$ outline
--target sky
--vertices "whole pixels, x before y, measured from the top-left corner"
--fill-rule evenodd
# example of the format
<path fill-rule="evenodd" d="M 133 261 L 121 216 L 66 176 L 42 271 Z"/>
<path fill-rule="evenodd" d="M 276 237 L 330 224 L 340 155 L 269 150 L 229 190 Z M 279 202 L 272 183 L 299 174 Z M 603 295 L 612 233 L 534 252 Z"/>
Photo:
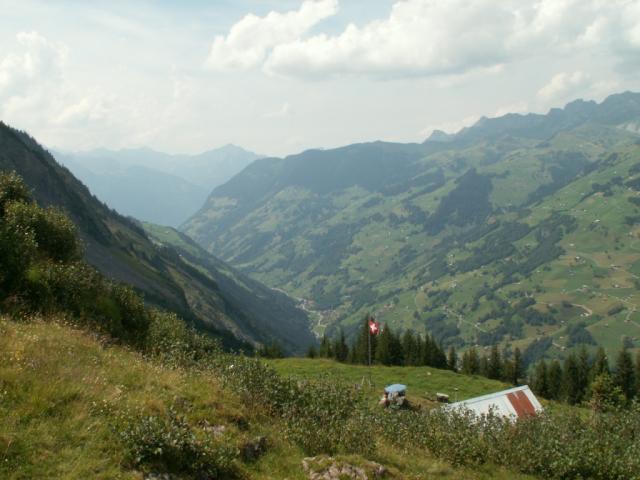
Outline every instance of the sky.
<path fill-rule="evenodd" d="M 171 153 L 195 153 L 232 143 L 265 155 L 283 156 L 311 148 L 329 148 L 364 141 L 422 142 L 435 128 L 452 133 L 484 116 L 493 117 L 512 112 L 545 112 L 577 98 L 601 100 L 611 93 L 640 90 L 640 0 L 183 0 L 94 1 L 71 0 L 0 0 L 0 120 L 26 131 L 47 147 L 67 151 L 148 147 Z"/>

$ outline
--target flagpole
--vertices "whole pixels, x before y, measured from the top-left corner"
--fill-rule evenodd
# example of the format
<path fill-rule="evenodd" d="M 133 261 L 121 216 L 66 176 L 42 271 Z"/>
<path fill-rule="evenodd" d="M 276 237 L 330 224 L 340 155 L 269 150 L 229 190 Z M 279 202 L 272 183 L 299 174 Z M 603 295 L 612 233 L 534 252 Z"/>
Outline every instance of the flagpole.
<path fill-rule="evenodd" d="M 371 364 L 371 330 L 372 329 L 368 328 L 368 365 L 370 368 Z"/>
<path fill-rule="evenodd" d="M 368 367 L 369 385 L 371 389 L 372 387 L 371 372 L 371 337 L 372 333 L 371 328 L 369 322 L 368 325 Z M 370 322 L 371 320 L 371 316 L 369 321 Z"/>

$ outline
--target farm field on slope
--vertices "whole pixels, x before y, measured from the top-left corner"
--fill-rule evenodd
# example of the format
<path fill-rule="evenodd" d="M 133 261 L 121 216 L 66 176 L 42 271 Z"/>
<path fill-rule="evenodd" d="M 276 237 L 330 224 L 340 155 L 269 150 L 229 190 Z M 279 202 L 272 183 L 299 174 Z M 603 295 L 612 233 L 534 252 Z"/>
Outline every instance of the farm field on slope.
<path fill-rule="evenodd" d="M 316 332 L 335 335 L 342 327 L 349 338 L 367 312 L 397 330 L 428 331 L 447 346 L 494 345 L 524 350 L 539 339 L 545 348 L 532 348 L 526 358 L 533 363 L 540 358 L 562 357 L 580 338 L 602 344 L 612 357 L 623 342 L 632 349 L 640 347 L 640 317 L 636 283 L 640 274 L 640 154 L 638 133 L 630 127 L 640 119 L 639 93 L 611 95 L 602 103 L 575 101 L 546 115 L 510 115 L 481 121 L 447 141 L 405 145 L 376 142 L 323 151 L 309 151 L 282 159 L 263 159 L 213 192 L 204 208 L 182 227 L 195 240 L 246 273 L 301 300 L 313 314 Z"/>

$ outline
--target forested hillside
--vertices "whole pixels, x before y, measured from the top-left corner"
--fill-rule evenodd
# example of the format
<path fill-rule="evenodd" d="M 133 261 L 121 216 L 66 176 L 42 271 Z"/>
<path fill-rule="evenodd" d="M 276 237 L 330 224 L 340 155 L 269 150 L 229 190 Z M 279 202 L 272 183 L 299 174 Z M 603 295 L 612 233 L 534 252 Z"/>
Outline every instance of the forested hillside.
<path fill-rule="evenodd" d="M 54 206 L 63 210 L 76 225 L 81 239 L 84 258 L 107 277 L 132 286 L 143 294 L 147 302 L 178 313 L 186 321 L 225 339 L 227 346 L 240 347 L 258 343 L 281 342 L 287 351 L 303 350 L 314 339 L 306 327 L 306 315 L 296 308 L 295 302 L 280 295 L 273 301 L 283 308 L 276 317 L 265 311 L 259 315 L 249 311 L 234 299 L 225 297 L 216 282 L 180 258 L 179 254 L 170 248 L 159 248 L 151 242 L 140 225 L 110 209 L 93 196 L 66 168 L 62 167 L 28 135 L 0 123 L 0 171 L 16 171 L 24 180 L 38 204 L 45 207 Z M 270 291 L 264 288 L 262 297 Z M 289 320 L 296 324 L 293 329 Z M 246 292 L 248 298 L 252 292 Z"/>
<path fill-rule="evenodd" d="M 640 186 L 640 94 L 629 92 L 610 96 L 600 104 L 579 100 L 545 114 L 513 115 L 483 120 L 455 135 L 435 135 L 422 144 L 375 143 L 354 145 L 332 150 L 314 150 L 281 159 L 261 159 L 213 192 L 202 209 L 181 228 L 207 249 L 264 282 L 305 300 L 315 314 L 316 331 L 335 334 L 342 325 L 350 335 L 366 311 L 397 329 L 427 330 L 446 345 L 500 345 L 520 348 L 530 363 L 545 356 L 556 357 L 577 344 L 603 344 L 611 354 L 623 343 L 635 349 L 640 326 L 637 291 L 640 260 Z"/>

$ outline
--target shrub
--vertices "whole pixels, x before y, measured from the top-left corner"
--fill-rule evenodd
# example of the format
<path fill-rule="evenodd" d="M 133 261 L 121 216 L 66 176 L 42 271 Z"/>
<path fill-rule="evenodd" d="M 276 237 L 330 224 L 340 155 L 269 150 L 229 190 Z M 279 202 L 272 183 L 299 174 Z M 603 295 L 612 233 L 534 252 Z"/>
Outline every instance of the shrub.
<path fill-rule="evenodd" d="M 5 207 L 11 202 L 29 202 L 31 197 L 30 193 L 20 176 L 14 172 L 4 173 L 6 172 L 0 172 L 0 217 L 4 217 L 5 213 Z"/>
<path fill-rule="evenodd" d="M 53 208 L 42 209 L 34 203 L 12 202 L 5 206 L 5 221 L 14 225 L 20 225 L 33 231 L 40 255 L 53 260 L 66 262 L 80 258 L 81 250 L 75 227 L 69 218 L 63 213 Z"/>
<path fill-rule="evenodd" d="M 209 336 L 204 335 L 197 332 L 174 314 L 155 310 L 150 312 L 150 322 L 145 341 L 144 351 L 152 357 L 161 360 L 164 365 L 176 367 L 204 368 L 214 366 L 222 354 L 222 348 L 219 341 Z"/>
<path fill-rule="evenodd" d="M 238 449 L 215 439 L 210 435 L 199 435 L 182 416 L 171 407 L 164 415 L 148 415 L 141 412 L 125 412 L 116 417 L 114 429 L 124 446 L 127 458 L 134 465 L 164 472 L 186 474 L 201 478 L 204 474 L 209 478 L 228 478 L 234 474 L 234 461 L 238 455 Z"/>

